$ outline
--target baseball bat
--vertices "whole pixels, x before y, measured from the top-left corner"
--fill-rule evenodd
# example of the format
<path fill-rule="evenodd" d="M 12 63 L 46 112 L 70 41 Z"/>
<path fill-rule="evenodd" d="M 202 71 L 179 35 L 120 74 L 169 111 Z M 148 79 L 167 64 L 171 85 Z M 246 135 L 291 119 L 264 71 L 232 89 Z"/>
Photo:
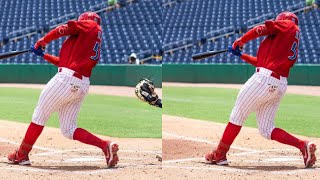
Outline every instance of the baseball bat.
<path fill-rule="evenodd" d="M 24 49 L 26 50 L 17 51 L 13 51 L 0 54 L 0 60 L 3 59 L 9 58 L 15 56 L 28 52 L 32 51 L 29 49 Z"/>
<path fill-rule="evenodd" d="M 228 51 L 228 49 L 224 49 L 226 50 L 214 51 L 210 51 L 202 53 L 200 53 L 192 55 L 192 59 L 195 61 L 204 59 L 205 58 L 216 56 L 216 55 L 224 53 Z"/>

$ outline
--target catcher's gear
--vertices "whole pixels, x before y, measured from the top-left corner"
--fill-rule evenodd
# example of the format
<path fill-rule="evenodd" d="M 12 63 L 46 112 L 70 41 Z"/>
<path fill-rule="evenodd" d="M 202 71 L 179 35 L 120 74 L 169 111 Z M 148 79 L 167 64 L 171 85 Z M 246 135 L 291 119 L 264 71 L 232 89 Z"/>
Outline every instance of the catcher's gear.
<path fill-rule="evenodd" d="M 152 81 L 145 78 L 142 78 L 138 83 L 135 88 L 135 93 L 137 97 L 141 100 L 145 102 L 147 102 L 151 105 L 158 107 L 162 107 L 161 99 L 158 98 L 158 96 L 154 90 L 154 86 Z"/>

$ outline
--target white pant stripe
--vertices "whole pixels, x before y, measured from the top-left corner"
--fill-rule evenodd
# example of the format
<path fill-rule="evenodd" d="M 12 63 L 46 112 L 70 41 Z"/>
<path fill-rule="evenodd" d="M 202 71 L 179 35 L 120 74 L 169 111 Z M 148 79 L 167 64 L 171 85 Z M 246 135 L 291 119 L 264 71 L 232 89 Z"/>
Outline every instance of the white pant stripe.
<path fill-rule="evenodd" d="M 63 135 L 71 139 L 73 138 L 74 131 L 77 127 L 77 117 L 80 110 L 81 105 L 84 98 L 88 92 L 89 88 L 89 81 L 87 78 L 85 81 L 64 73 L 57 73 L 48 83 L 42 91 L 36 108 L 34 112 L 32 122 L 33 122 L 39 125 L 45 125 L 50 116 L 54 112 L 58 112 L 59 116 L 60 127 Z"/>
<path fill-rule="evenodd" d="M 237 100 L 230 116 L 230 122 L 237 125 L 242 126 L 244 122 L 247 118 L 251 112 L 257 112 L 256 116 L 258 125 L 260 132 L 264 137 L 269 138 L 273 129 L 275 128 L 274 123 L 274 119 L 280 102 L 286 90 L 287 86 L 286 79 L 281 76 L 281 80 L 275 78 L 265 73 L 255 73 L 244 85 L 241 89 L 238 95 Z"/>

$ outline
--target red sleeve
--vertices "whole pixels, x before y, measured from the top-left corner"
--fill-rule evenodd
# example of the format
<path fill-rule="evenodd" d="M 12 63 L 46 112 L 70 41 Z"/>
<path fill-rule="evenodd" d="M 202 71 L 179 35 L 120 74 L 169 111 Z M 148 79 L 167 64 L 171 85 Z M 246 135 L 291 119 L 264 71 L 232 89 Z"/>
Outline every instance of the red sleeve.
<path fill-rule="evenodd" d="M 254 66 L 257 66 L 257 57 L 251 56 L 247 54 L 242 54 L 241 59 L 248 63 L 249 63 Z"/>
<path fill-rule="evenodd" d="M 96 23 L 95 22 L 87 21 L 80 21 L 82 22 L 74 21 L 68 21 L 68 23 L 64 25 L 59 26 L 52 30 L 47 34 L 44 37 L 44 42 L 47 43 L 64 36 L 74 35 L 78 34 L 82 32 L 86 32 L 92 29 L 92 23 Z"/>
<path fill-rule="evenodd" d="M 59 66 L 60 61 L 59 57 L 54 56 L 46 53 L 43 57 L 44 59 L 53 64 L 57 66 Z"/>
<path fill-rule="evenodd" d="M 267 26 L 268 31 L 270 31 L 270 34 L 275 34 L 280 32 L 284 32 L 288 31 L 289 27 L 294 24 L 292 21 L 288 20 L 272 21 L 267 20 L 265 23 L 266 28 Z"/>
<path fill-rule="evenodd" d="M 260 25 L 256 26 L 244 34 L 241 38 L 241 42 L 245 44 L 246 43 L 251 40 L 255 39 L 262 36 L 266 36 L 266 35 L 270 34 L 270 32 L 268 28 L 264 25 Z"/>
<path fill-rule="evenodd" d="M 288 20 L 276 21 L 267 20 L 264 25 L 260 25 L 256 26 L 250 30 L 241 37 L 241 42 L 245 44 L 246 43 L 251 40 L 255 39 L 259 37 L 264 36 L 271 34 L 275 34 L 280 32 L 284 32 L 288 30 L 291 25 L 294 24 L 293 22 Z"/>
<path fill-rule="evenodd" d="M 268 35 L 272 34 L 276 34 L 280 32 L 284 32 L 288 30 L 291 25 L 294 24 L 294 23 L 288 20 L 276 21 L 271 21 L 267 20 L 264 25 L 259 25 L 250 30 L 241 37 L 241 42 L 245 44 L 246 43 L 251 40 L 259 37 Z M 252 64 L 253 66 L 257 66 L 257 58 L 249 55 L 247 54 L 243 54 L 241 57 L 242 59 L 248 63 Z"/>
<path fill-rule="evenodd" d="M 66 36 L 72 35 L 72 33 L 69 28 L 67 24 L 59 26 L 52 30 L 47 34 L 43 37 L 44 42 L 47 43 L 51 42 L 52 41 L 61 37 Z"/>

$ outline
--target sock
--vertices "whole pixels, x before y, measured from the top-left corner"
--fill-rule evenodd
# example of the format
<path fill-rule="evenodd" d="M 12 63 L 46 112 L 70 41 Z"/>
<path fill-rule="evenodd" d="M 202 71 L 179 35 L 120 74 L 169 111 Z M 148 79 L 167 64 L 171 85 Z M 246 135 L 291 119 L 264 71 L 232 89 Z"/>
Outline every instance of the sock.
<path fill-rule="evenodd" d="M 44 127 L 36 124 L 32 122 L 31 122 L 28 128 L 24 138 L 19 148 L 18 152 L 23 154 L 26 155 L 31 151 L 32 147 L 36 141 L 37 139 L 40 135 Z"/>
<path fill-rule="evenodd" d="M 230 147 L 234 140 L 236 138 L 240 131 L 242 126 L 240 126 L 233 124 L 229 122 L 226 127 L 221 140 L 220 141 L 218 146 L 216 150 L 217 153 L 222 154 L 226 154 L 230 148 Z"/>
<path fill-rule="evenodd" d="M 87 144 L 95 146 L 101 148 L 99 149 L 104 149 L 106 147 L 107 143 L 107 141 L 105 141 L 92 134 L 84 129 L 80 128 L 77 128 L 74 133 L 73 135 L 73 139 L 81 142 Z"/>
<path fill-rule="evenodd" d="M 271 135 L 271 139 L 281 143 L 293 146 L 301 150 L 304 146 L 304 141 L 301 140 L 295 137 L 283 130 L 279 128 L 275 128 L 272 132 Z"/>

